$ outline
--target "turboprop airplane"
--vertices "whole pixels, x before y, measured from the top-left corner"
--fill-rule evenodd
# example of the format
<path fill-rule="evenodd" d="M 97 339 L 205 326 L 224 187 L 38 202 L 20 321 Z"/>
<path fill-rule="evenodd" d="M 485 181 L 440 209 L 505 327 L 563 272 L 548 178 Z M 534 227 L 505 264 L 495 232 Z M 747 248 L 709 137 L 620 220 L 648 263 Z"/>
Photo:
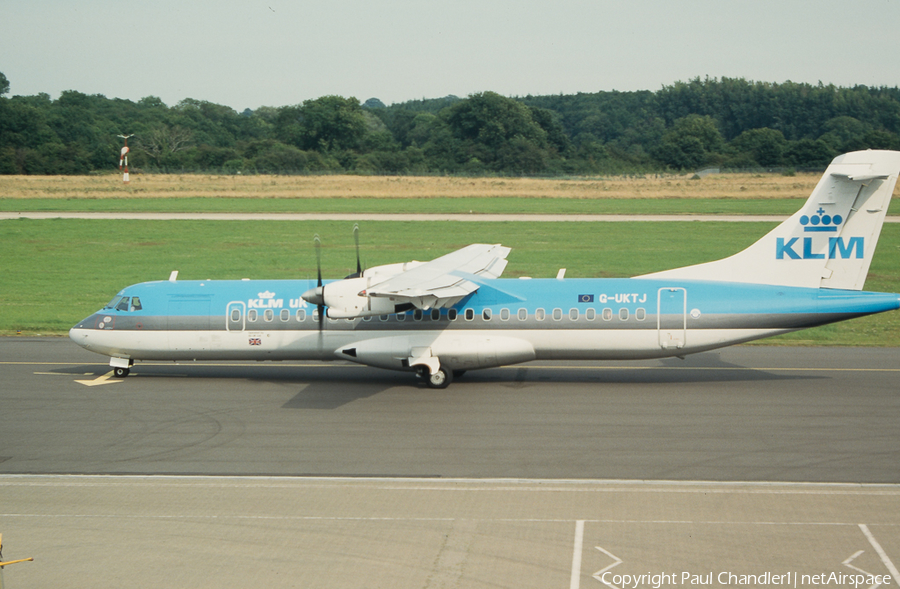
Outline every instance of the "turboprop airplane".
<path fill-rule="evenodd" d="M 443 388 L 466 370 L 502 366 L 538 359 L 599 360 L 656 358 L 691 354 L 787 332 L 900 308 L 900 295 L 862 291 L 900 168 L 900 151 L 858 151 L 835 158 L 802 208 L 747 249 L 721 260 L 623 279 L 500 279 L 510 249 L 500 245 L 474 244 L 427 262 L 413 262 L 374 267 L 337 281 L 301 280 L 181 281 L 174 272 L 169 280 L 132 285 L 119 292 L 106 307 L 71 328 L 70 339 L 87 349 L 108 356 L 116 376 L 124 378 L 137 360 L 345 360 L 371 366 L 418 373 L 430 387 Z"/>

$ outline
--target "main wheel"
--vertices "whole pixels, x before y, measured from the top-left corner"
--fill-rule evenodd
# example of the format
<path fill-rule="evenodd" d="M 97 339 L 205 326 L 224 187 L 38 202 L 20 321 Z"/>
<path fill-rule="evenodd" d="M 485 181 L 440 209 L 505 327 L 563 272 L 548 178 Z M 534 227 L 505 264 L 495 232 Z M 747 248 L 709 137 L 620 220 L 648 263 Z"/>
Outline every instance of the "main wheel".
<path fill-rule="evenodd" d="M 436 373 L 427 375 L 427 380 L 429 387 L 437 389 L 447 388 L 452 381 L 452 373 L 441 367 Z"/>
<path fill-rule="evenodd" d="M 130 372 L 130 368 L 119 367 L 115 367 L 113 371 L 114 376 L 118 378 L 123 378 L 127 377 Z"/>

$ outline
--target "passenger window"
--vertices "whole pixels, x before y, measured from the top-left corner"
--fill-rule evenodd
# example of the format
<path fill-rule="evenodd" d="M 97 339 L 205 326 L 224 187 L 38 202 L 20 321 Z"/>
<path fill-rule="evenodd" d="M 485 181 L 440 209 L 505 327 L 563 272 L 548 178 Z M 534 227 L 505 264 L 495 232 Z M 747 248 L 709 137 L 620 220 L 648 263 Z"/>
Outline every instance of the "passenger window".
<path fill-rule="evenodd" d="M 456 309 L 449 309 L 448 312 L 447 317 L 448 315 L 448 320 L 453 321 L 457 320 L 458 313 Z"/>
<path fill-rule="evenodd" d="M 407 314 L 405 313 L 401 313 L 397 315 L 397 320 L 400 321 L 405 321 L 407 317 Z"/>
<path fill-rule="evenodd" d="M 423 311 L 420 309 L 416 309 L 413 314 L 414 320 L 419 321 L 421 321 L 423 317 Z"/>
<path fill-rule="evenodd" d="M 298 309 L 296 313 L 296 320 L 301 322 L 305 320 L 306 316 L 306 311 L 303 309 Z"/>
<path fill-rule="evenodd" d="M 123 297 L 120 301 L 116 306 L 116 311 L 128 311 L 130 298 L 128 297 Z"/>
<path fill-rule="evenodd" d="M 509 309 L 505 308 L 502 308 L 500 314 L 500 319 L 503 321 L 508 321 L 510 317 L 510 313 Z"/>
<path fill-rule="evenodd" d="M 283 309 L 280 314 L 280 319 L 285 322 L 289 320 L 290 316 L 290 311 L 287 309 Z"/>
<path fill-rule="evenodd" d="M 384 322 L 388 321 L 389 317 L 389 315 L 380 315 L 379 317 L 381 322 L 382 321 Z"/>
<path fill-rule="evenodd" d="M 241 313 L 239 309 L 236 308 L 232 310 L 231 315 L 231 321 L 234 322 L 239 322 L 241 317 Z"/>
<path fill-rule="evenodd" d="M 586 314 L 585 315 L 587 320 L 592 321 L 594 320 L 596 316 L 596 312 L 594 308 L 590 308 L 586 310 Z"/>
<path fill-rule="evenodd" d="M 134 311 L 138 311 L 142 310 L 142 305 L 139 297 L 135 296 L 136 297 L 132 297 L 131 310 Z"/>
<path fill-rule="evenodd" d="M 569 312 L 569 316 L 570 320 L 575 321 L 577 321 L 579 317 L 579 310 L 576 308 L 571 308 Z"/>
<path fill-rule="evenodd" d="M 313 310 L 312 317 L 313 321 L 314 321 L 318 322 L 320 318 L 320 312 L 318 308 Z M 255 313 L 255 311 L 251 311 L 251 313 Z"/>
<path fill-rule="evenodd" d="M 646 316 L 646 312 L 644 308 L 638 308 L 635 315 L 637 320 L 641 321 L 645 320 Z"/>
<path fill-rule="evenodd" d="M 249 311 L 247 317 L 248 321 L 253 322 L 257 321 L 258 317 L 258 313 L 257 310 L 253 309 Z"/>
<path fill-rule="evenodd" d="M 264 313 L 264 318 L 266 322 L 271 322 L 274 318 L 274 311 L 271 309 L 266 309 Z"/>
<path fill-rule="evenodd" d="M 627 320 L 629 317 L 629 312 L 627 308 L 621 308 L 619 312 L 619 319 L 623 321 Z"/>
<path fill-rule="evenodd" d="M 558 321 L 562 319 L 562 309 L 558 308 L 554 308 L 552 314 L 554 320 Z"/>
<path fill-rule="evenodd" d="M 613 316 L 612 311 L 610 308 L 604 308 L 602 312 L 602 317 L 604 321 L 611 321 Z"/>
<path fill-rule="evenodd" d="M 431 317 L 432 321 L 436 321 L 440 320 L 441 316 L 441 314 L 440 309 L 432 309 L 431 312 Z"/>
<path fill-rule="evenodd" d="M 486 321 L 490 321 L 492 316 L 492 312 L 491 309 L 485 308 L 487 309 L 484 309 L 482 314 L 483 316 L 483 320 Z"/>
<path fill-rule="evenodd" d="M 518 316 L 518 320 L 523 321 L 527 320 L 527 309 L 523 308 L 519 308 L 517 316 Z"/>
<path fill-rule="evenodd" d="M 543 321 L 545 318 L 545 312 L 543 308 L 537 308 L 535 312 L 535 319 L 539 321 Z"/>
<path fill-rule="evenodd" d="M 466 321 L 472 321 L 474 318 L 474 310 L 469 308 L 465 310 L 464 316 Z"/>

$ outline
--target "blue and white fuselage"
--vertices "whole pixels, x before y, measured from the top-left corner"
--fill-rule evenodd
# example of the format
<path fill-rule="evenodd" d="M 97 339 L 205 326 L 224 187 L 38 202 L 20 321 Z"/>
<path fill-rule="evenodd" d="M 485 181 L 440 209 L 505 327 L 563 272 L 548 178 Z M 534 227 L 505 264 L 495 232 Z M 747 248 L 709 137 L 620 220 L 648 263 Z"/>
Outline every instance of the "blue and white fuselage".
<path fill-rule="evenodd" d="M 184 281 L 173 279 L 125 287 L 105 308 L 73 326 L 69 337 L 85 348 L 111 357 L 111 364 L 124 376 L 135 360 L 346 360 L 389 369 L 419 371 L 434 386 L 446 386 L 454 373 L 541 359 L 605 360 L 681 356 L 792 331 L 900 308 L 900 295 L 861 291 L 900 166 L 900 153 L 868 151 L 837 157 L 802 210 L 747 249 L 723 260 L 633 278 L 613 279 L 500 279 L 508 248 L 477 244 L 426 263 L 399 264 L 367 270 L 362 276 L 322 283 L 305 280 Z"/>
<path fill-rule="evenodd" d="M 299 297 L 316 284 L 306 280 L 250 281 L 163 281 L 133 285 L 118 293 L 109 306 L 74 326 L 71 337 L 83 347 L 106 355 L 151 360 L 333 359 L 337 357 L 400 369 L 408 353 L 380 355 L 388 339 L 408 339 L 408 347 L 437 347 L 440 342 L 461 342 L 460 354 L 496 337 L 499 341 L 490 352 L 498 355 L 497 361 L 442 358 L 442 364 L 457 370 L 545 358 L 597 360 L 659 357 L 688 354 L 801 329 L 900 308 L 900 298 L 897 294 L 730 283 L 641 279 L 495 279 L 492 290 L 481 289 L 450 309 L 420 310 L 351 319 L 324 319 L 320 330 L 316 307 Z M 351 356 L 341 351 L 366 345 L 373 342 L 374 362 L 364 355 Z"/>

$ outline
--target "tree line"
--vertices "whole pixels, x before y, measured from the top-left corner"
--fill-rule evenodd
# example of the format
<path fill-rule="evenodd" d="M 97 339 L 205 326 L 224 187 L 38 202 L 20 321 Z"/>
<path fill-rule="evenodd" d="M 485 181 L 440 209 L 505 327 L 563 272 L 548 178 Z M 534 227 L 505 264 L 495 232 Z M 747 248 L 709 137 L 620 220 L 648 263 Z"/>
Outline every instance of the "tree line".
<path fill-rule="evenodd" d="M 490 92 L 384 105 L 380 100 L 325 96 L 294 105 L 237 112 L 230 107 L 188 98 L 171 107 L 152 95 L 136 102 L 66 90 L 55 100 L 46 94 L 9 97 L 9 80 L 0 72 L 0 174 L 81 174 L 114 170 L 122 144 L 117 135 L 132 134 L 130 161 L 132 171 L 160 172 L 271 173 L 453 174 L 476 175 L 565 175 L 635 173 L 715 167 L 742 169 L 822 168 L 838 153 L 867 148 L 900 150 L 900 92 L 899 88 L 752 82 L 742 79 L 692 79 L 653 91 L 580 93 L 573 95 L 506 97 Z"/>

